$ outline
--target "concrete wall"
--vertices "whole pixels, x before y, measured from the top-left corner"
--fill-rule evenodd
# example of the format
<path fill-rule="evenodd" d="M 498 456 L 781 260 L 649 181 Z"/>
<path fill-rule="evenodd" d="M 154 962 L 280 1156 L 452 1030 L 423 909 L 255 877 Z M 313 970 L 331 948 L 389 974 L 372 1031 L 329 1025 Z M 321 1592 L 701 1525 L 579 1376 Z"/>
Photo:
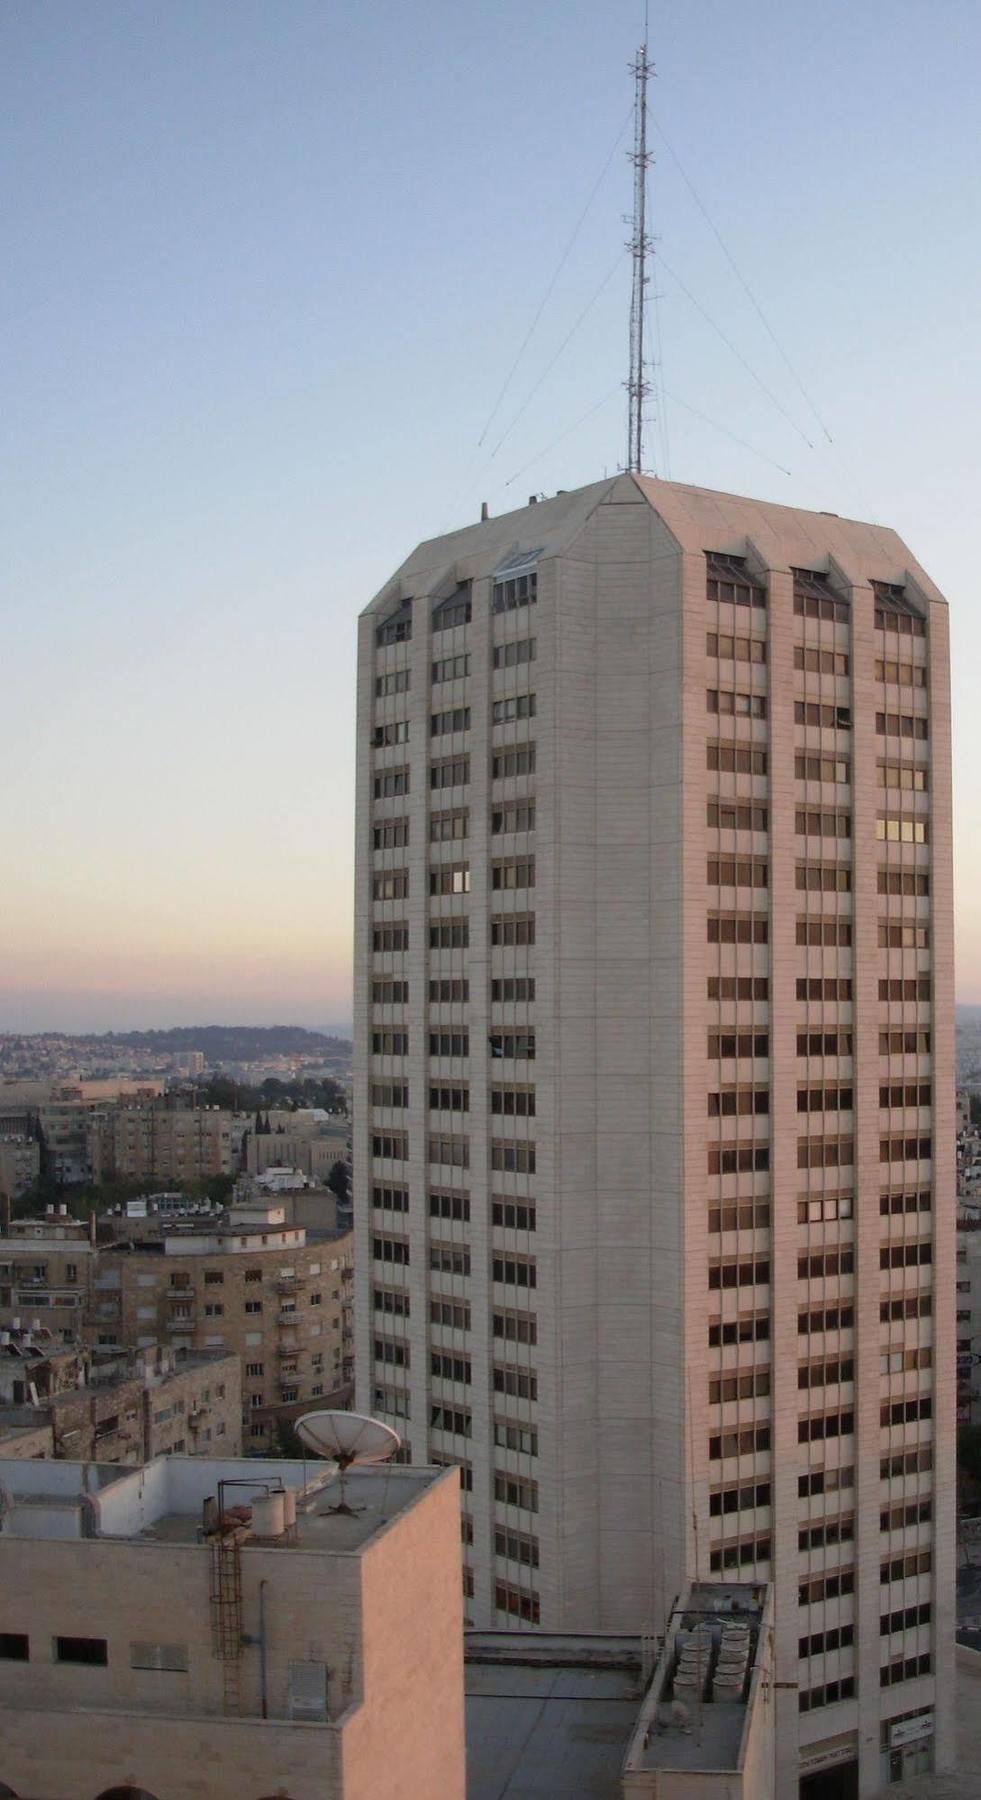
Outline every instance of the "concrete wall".
<path fill-rule="evenodd" d="M 246 1800 L 279 1791 L 299 1800 L 374 1800 L 381 1794 L 400 1800 L 463 1800 L 463 1698 L 459 1542 L 455 1479 L 428 1484 L 360 1554 L 251 1546 L 242 1552 L 243 1628 L 251 1642 L 241 1658 L 241 1719 L 224 1715 L 223 1664 L 212 1654 L 211 1548 L 193 1543 L 0 1539 L 0 1630 L 30 1634 L 30 1662 L 5 1662 L 0 1758 L 0 1778 L 21 1795 L 44 1794 L 46 1800 L 87 1800 L 115 1782 L 132 1781 L 164 1800 Z M 289 1724 L 289 1663 L 299 1658 L 327 1664 L 330 1725 Z M 121 1483 L 127 1494 L 107 1497 L 105 1525 L 138 1530 L 148 1482 L 141 1471 Z M 52 1653 L 55 1635 L 106 1638 L 108 1666 L 59 1664 Z M 133 1643 L 182 1646 L 187 1670 L 132 1669 Z M 266 1582 L 269 1723 L 260 1721 L 259 1582 Z M 150 1515 L 200 1477 L 191 1463 L 149 1477 L 175 1492 L 156 1492 Z"/>

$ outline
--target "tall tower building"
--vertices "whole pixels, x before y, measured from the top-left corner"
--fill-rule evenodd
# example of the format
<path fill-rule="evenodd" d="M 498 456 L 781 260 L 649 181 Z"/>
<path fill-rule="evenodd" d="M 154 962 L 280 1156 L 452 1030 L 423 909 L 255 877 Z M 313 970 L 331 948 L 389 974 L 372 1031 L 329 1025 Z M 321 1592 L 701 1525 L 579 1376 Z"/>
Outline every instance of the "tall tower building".
<path fill-rule="evenodd" d="M 413 1459 L 463 1465 L 467 1612 L 481 1626 L 659 1630 L 685 1578 L 772 1581 L 776 1599 L 779 1795 L 796 1792 L 797 1769 L 858 1762 L 862 1792 L 874 1791 L 904 1737 L 941 1766 L 951 1750 L 954 1439 L 954 1128 L 949 675 L 946 603 L 899 538 L 883 528 L 626 474 L 422 544 L 360 618 L 354 1142 L 359 1403 L 400 1430 Z"/>

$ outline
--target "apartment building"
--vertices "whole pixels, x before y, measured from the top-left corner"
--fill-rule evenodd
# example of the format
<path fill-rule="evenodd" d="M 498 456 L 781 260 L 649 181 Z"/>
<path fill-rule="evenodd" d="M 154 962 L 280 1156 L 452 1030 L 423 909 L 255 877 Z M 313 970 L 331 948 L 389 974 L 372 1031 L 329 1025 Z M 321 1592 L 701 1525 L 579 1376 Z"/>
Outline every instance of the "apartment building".
<path fill-rule="evenodd" d="M 138 1465 L 164 1453 L 240 1456 L 242 1435 L 241 1366 L 237 1356 L 218 1353 L 177 1355 L 172 1348 L 156 1345 L 134 1352 L 100 1352 L 60 1346 L 47 1331 L 0 1331 L 0 1431 L 48 1429 L 51 1444 L 44 1453 L 54 1457 Z"/>
<path fill-rule="evenodd" d="M 352 1247 L 351 1234 L 307 1240 L 306 1229 L 287 1224 L 284 1205 L 252 1203 L 233 1207 L 221 1222 L 162 1231 L 157 1237 L 101 1251 L 94 1271 L 86 1327 L 87 1340 L 96 1344 L 139 1347 L 159 1343 L 188 1351 L 233 1353 L 241 1359 L 243 1443 L 247 1453 L 277 1448 L 280 1422 L 288 1423 L 314 1403 L 342 1402 L 350 1396 Z"/>
<path fill-rule="evenodd" d="M 338 1515 L 331 1464 L 167 1456 L 131 1473 L 92 1464 L 0 1460 L 0 1486 L 7 1502 L 0 1541 L 0 1794 L 55 1800 L 184 1800 L 191 1791 L 202 1800 L 418 1800 L 422 1795 L 464 1800 L 463 1665 L 457 1479 L 452 1472 L 418 1468 L 352 1472 L 347 1483 L 352 1510 Z"/>
<path fill-rule="evenodd" d="M 882 528 L 625 474 L 420 545 L 361 617 L 359 647 L 354 1139 L 359 1404 L 391 1420 L 418 1458 L 462 1467 L 466 1609 L 477 1627 L 534 1623 L 550 1630 L 662 1630 L 672 1596 L 698 1575 L 773 1584 L 777 1792 L 873 1792 L 897 1720 L 942 1768 L 952 1756 L 954 1131 L 949 672 L 946 604 L 898 536 Z"/>
<path fill-rule="evenodd" d="M 347 1162 L 349 1155 L 349 1125 L 347 1119 L 332 1117 L 316 1108 L 294 1113 L 274 1110 L 262 1114 L 263 1130 L 250 1129 L 245 1144 L 246 1169 L 250 1175 L 260 1175 L 274 1168 L 293 1168 L 317 1183 L 325 1182 L 336 1162 Z"/>
<path fill-rule="evenodd" d="M 40 1146 L 35 1136 L 14 1132 L 0 1135 L 0 1195 L 17 1200 L 36 1184 L 40 1171 Z"/>
<path fill-rule="evenodd" d="M 216 1107 L 177 1107 L 162 1101 L 124 1104 L 102 1115 L 94 1128 L 98 1147 L 92 1151 L 92 1162 L 104 1178 L 183 1183 L 234 1172 L 233 1151 L 233 1114 Z"/>
<path fill-rule="evenodd" d="M 69 1217 L 65 1208 L 51 1209 L 43 1219 L 12 1220 L 0 1240 L 0 1329 L 36 1323 L 69 1345 L 82 1337 L 84 1311 L 88 1302 L 95 1251 L 88 1226 Z"/>

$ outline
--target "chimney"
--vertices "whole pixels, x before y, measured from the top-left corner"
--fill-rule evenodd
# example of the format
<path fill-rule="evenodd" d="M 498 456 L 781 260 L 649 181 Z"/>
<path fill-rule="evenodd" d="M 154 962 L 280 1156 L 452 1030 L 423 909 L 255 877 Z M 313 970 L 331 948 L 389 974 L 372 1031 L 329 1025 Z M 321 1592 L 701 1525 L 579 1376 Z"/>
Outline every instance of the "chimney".
<path fill-rule="evenodd" d="M 530 494 L 528 500 L 528 506 L 533 505 L 538 503 L 538 494 Z"/>
<path fill-rule="evenodd" d="M 480 516 L 481 522 L 486 522 L 489 518 L 489 506 L 487 501 L 483 501 L 481 504 L 481 512 Z"/>

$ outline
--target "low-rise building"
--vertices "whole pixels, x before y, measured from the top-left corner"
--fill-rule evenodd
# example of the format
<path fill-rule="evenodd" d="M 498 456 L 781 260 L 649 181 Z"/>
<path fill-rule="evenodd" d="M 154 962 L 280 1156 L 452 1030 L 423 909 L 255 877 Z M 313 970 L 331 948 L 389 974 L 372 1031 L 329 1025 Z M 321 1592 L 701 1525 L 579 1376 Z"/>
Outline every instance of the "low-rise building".
<path fill-rule="evenodd" d="M 0 1194 L 10 1199 L 19 1199 L 33 1187 L 40 1173 L 40 1145 L 35 1135 L 13 1132 L 0 1136 Z"/>
<path fill-rule="evenodd" d="M 411 1467 L 351 1471 L 347 1479 L 348 1511 L 336 1512 L 330 1464 L 193 1459 L 170 1456 L 132 1472 L 80 1464 L 0 1460 L 5 1509 L 0 1536 L 0 1637 L 5 1657 L 0 1712 L 0 1793 L 71 1800 L 137 1795 L 146 1800 L 255 1800 L 275 1794 L 283 1800 L 463 1800 L 465 1789 L 458 1479 L 455 1472 Z"/>
<path fill-rule="evenodd" d="M 48 1429 L 52 1457 L 135 1465 L 166 1453 L 239 1456 L 241 1449 L 241 1366 L 233 1355 L 177 1355 L 161 1345 L 135 1352 L 101 1353 L 35 1343 L 33 1333 L 0 1333 L 0 1429 Z"/>
<path fill-rule="evenodd" d="M 344 1116 L 332 1115 L 321 1109 L 306 1109 L 295 1112 L 276 1110 L 260 1114 L 262 1129 L 250 1128 L 245 1145 L 245 1168 L 250 1175 L 260 1175 L 271 1169 L 294 1169 L 318 1184 L 324 1184 L 336 1162 L 348 1163 L 350 1155 L 350 1120 Z"/>
<path fill-rule="evenodd" d="M 70 1218 L 64 1207 L 50 1212 L 44 1219 L 15 1219 L 0 1240 L 0 1329 L 25 1326 L 46 1327 L 63 1342 L 72 1343 L 82 1338 L 84 1317 L 91 1287 L 92 1269 L 97 1254 L 87 1225 Z"/>
<path fill-rule="evenodd" d="M 132 1245 L 106 1248 L 99 1254 L 85 1330 L 91 1343 L 135 1347 L 157 1342 L 188 1350 L 235 1353 L 242 1361 L 243 1444 L 255 1454 L 278 1447 L 281 1420 L 285 1425 L 313 1403 L 347 1404 L 351 1388 L 351 1303 L 353 1251 L 351 1234 L 308 1241 L 304 1227 L 287 1224 L 284 1206 L 268 1202 L 232 1207 L 220 1222 L 168 1229 Z"/>
<path fill-rule="evenodd" d="M 127 1103 L 103 1114 L 98 1121 L 99 1152 L 93 1158 L 106 1178 L 185 1183 L 234 1172 L 232 1144 L 232 1113 L 215 1107 L 178 1106 L 161 1100 Z"/>

